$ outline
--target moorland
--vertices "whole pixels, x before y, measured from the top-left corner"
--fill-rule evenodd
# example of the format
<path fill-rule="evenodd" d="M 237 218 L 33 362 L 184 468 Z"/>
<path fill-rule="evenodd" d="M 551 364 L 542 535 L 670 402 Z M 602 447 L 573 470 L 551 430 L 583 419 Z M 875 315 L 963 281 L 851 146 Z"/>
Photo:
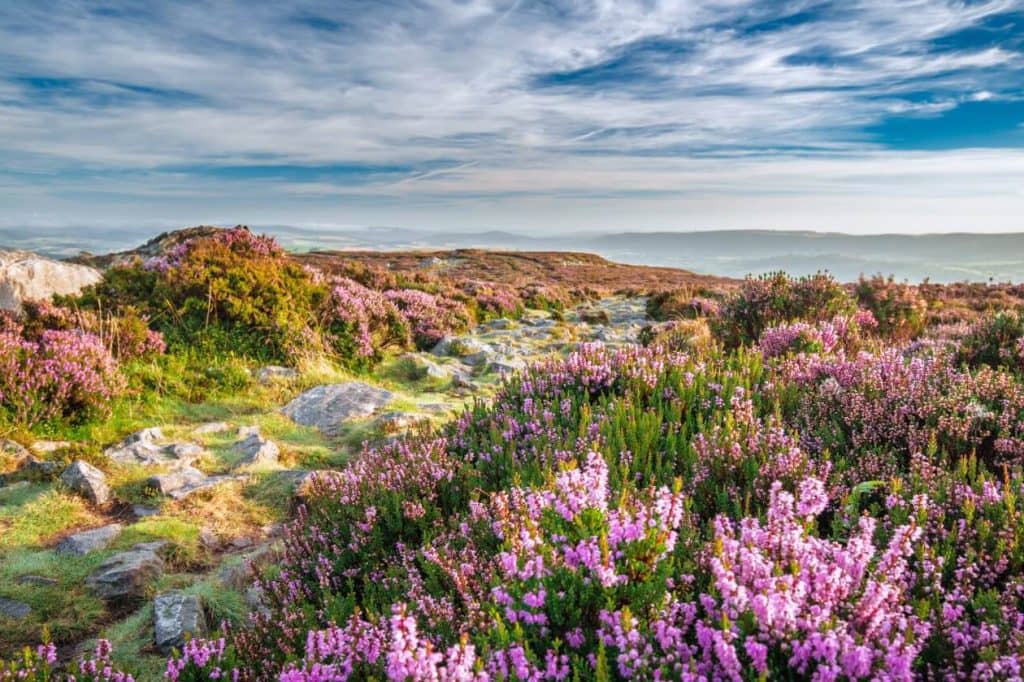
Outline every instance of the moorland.
<path fill-rule="evenodd" d="M 724 279 L 676 269 L 621 265 L 582 252 L 466 250 L 286 252 L 274 239 L 240 228 L 168 232 L 131 251 L 73 259 L 96 270 L 93 283 L 0 314 L 0 660 L 0 680 L 497 680 L 1020 679 L 1024 645 L 1024 521 L 1018 504 L 1024 482 L 1024 287 L 1010 283 L 911 284 L 878 275 L 843 282 L 826 273 Z"/>

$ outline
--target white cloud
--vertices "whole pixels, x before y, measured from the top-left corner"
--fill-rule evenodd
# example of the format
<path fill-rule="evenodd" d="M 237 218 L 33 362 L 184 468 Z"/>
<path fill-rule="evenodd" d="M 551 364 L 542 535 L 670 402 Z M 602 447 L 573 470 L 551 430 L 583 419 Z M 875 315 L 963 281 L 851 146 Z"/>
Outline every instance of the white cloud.
<path fill-rule="evenodd" d="M 87 0 L 63 2 L 58 10 L 16 0 L 0 7 L 0 150 L 9 172 L 52 173 L 40 186 L 55 211 L 79 205 L 97 219 L 106 211 L 142 212 L 153 200 L 165 200 L 174 216 L 191 200 L 198 206 L 243 206 L 252 198 L 281 201 L 281 211 L 312 211 L 325 218 L 338 207 L 309 202 L 317 196 L 379 201 L 375 216 L 402 215 L 393 202 L 431 198 L 433 216 L 449 215 L 460 207 L 477 212 L 478 223 L 491 221 L 508 202 L 486 204 L 471 198 L 483 194 L 536 195 L 536 210 L 562 211 L 547 201 L 560 192 L 579 215 L 590 215 L 578 195 L 603 196 L 602 205 L 624 192 L 659 193 L 645 207 L 738 196 L 760 213 L 764 196 L 855 197 L 867 187 L 881 196 L 944 199 L 943 182 L 1002 200 L 1020 201 L 1005 178 L 1022 180 L 1017 153 L 898 154 L 857 132 L 891 113 L 939 113 L 967 100 L 999 99 L 1022 66 L 1018 52 L 999 46 L 937 50 L 928 42 L 1023 4 L 1008 0 L 969 3 L 922 0 L 857 0 L 810 23 L 782 22 L 771 30 L 743 31 L 742 25 L 806 10 L 810 3 L 762 3 L 736 2 L 583 0 L 538 4 L 524 0 L 270 4 L 214 1 L 153 3 L 144 13 L 98 14 Z M 253 163 L 261 159 L 273 164 L 363 163 L 413 166 L 404 182 L 390 177 L 354 185 L 321 179 L 271 186 L 156 171 L 164 167 Z M 608 63 L 640 40 L 677 40 L 686 50 L 675 58 L 647 57 L 643 72 L 657 81 L 607 82 L 598 87 L 537 88 L 537 77 Z M 7 183 L 0 185 L 0 201 L 22 207 L 5 220 L 47 209 L 35 193 L 18 198 Z M 37 92 L 18 77 L 86 79 L 89 85 Z M 295 18 L 320 16 L 338 23 L 338 31 L 317 30 Z M 738 157 L 702 158 L 707 150 L 732 150 Z M 906 96 L 932 87 L 933 99 Z M 152 89 L 153 93 L 125 90 L 119 84 Z M 451 208 L 436 208 L 448 196 Z"/>

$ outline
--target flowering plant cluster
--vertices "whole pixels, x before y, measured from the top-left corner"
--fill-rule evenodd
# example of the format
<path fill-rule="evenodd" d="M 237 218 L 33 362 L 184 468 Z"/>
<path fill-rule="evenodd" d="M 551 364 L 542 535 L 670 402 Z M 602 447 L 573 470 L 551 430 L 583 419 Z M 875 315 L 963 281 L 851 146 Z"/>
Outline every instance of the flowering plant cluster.
<path fill-rule="evenodd" d="M 106 413 L 111 400 L 125 389 L 125 383 L 114 358 L 96 335 L 80 331 L 45 330 L 36 341 L 10 331 L 0 332 L 0 408 L 13 423 L 28 429 L 44 421 L 55 419 L 81 420 Z"/>
<path fill-rule="evenodd" d="M 860 350 L 863 332 L 872 330 L 879 325 L 870 311 L 861 310 L 849 316 L 836 316 L 831 319 L 814 323 L 799 321 L 768 328 L 762 332 L 757 344 L 762 353 L 769 359 L 787 355 L 803 353 L 832 354 L 838 351 L 853 353 Z"/>
<path fill-rule="evenodd" d="M 738 291 L 726 299 L 715 321 L 716 335 L 728 348 L 756 342 L 766 328 L 800 320 L 811 322 L 829 320 L 837 315 L 852 314 L 856 309 L 855 301 L 841 284 L 825 272 L 794 279 L 781 271 L 759 277 L 749 277 L 744 280 Z"/>

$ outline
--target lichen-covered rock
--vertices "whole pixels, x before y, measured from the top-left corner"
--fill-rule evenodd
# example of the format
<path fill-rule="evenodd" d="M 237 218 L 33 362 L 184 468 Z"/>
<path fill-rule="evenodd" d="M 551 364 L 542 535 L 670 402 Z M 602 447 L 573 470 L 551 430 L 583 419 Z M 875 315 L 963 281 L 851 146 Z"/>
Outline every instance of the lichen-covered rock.
<path fill-rule="evenodd" d="M 299 395 L 282 409 L 283 413 L 298 424 L 315 427 L 328 436 L 338 435 L 347 422 L 353 419 L 371 416 L 393 400 L 393 394 L 383 389 L 374 387 L 362 382 L 352 381 L 342 383 L 317 386 Z"/>
<path fill-rule="evenodd" d="M 70 535 L 63 539 L 57 546 L 57 552 L 81 556 L 104 549 L 120 535 L 123 529 L 122 525 L 118 523 L 108 524 L 108 525 Z"/>
<path fill-rule="evenodd" d="M 226 475 L 214 476 L 209 476 L 191 466 L 187 466 L 170 472 L 151 476 L 147 481 L 147 486 L 156 492 L 176 500 L 181 500 L 197 492 L 211 488 L 231 480 L 235 480 L 235 477 Z"/>
<path fill-rule="evenodd" d="M 22 251 L 0 251 L 0 309 L 16 311 L 20 310 L 22 302 L 28 300 L 48 300 L 55 294 L 67 295 L 79 293 L 84 287 L 99 282 L 102 276 L 98 270 L 90 267 L 53 260 L 34 253 Z"/>
<path fill-rule="evenodd" d="M 161 466 L 184 467 L 190 466 L 200 459 L 204 451 L 202 447 L 195 443 L 183 442 L 162 444 L 157 442 L 164 439 L 160 428 L 154 427 L 142 430 L 129 436 L 119 444 L 105 450 L 106 456 L 116 463 L 124 465 Z"/>
<path fill-rule="evenodd" d="M 0 597 L 0 617 L 5 617 L 11 619 L 18 620 L 26 618 L 33 612 L 29 605 L 22 602 L 11 599 Z"/>
<path fill-rule="evenodd" d="M 95 571 L 86 578 L 85 585 L 98 597 L 109 600 L 137 596 L 141 594 L 149 584 L 161 576 L 164 569 L 164 562 L 150 547 L 139 547 L 114 555 L 99 565 Z"/>
<path fill-rule="evenodd" d="M 102 505 L 109 501 L 110 494 L 105 475 L 101 470 L 82 460 L 77 460 L 67 467 L 60 477 L 62 482 L 70 489 L 82 495 L 96 504 Z"/>
<path fill-rule="evenodd" d="M 292 380 L 299 377 L 299 373 L 295 368 L 272 365 L 259 368 L 255 373 L 258 382 L 262 385 L 267 385 L 277 381 L 285 381 Z"/>
<path fill-rule="evenodd" d="M 240 465 L 259 464 L 273 464 L 278 462 L 280 451 L 278 446 L 272 441 L 262 437 L 257 430 L 240 440 L 233 446 L 234 450 L 242 456 Z"/>
<path fill-rule="evenodd" d="M 188 639 L 206 636 L 207 626 L 202 604 L 198 596 L 186 594 L 180 591 L 170 591 L 158 595 L 154 601 L 154 625 L 155 645 L 162 653 L 167 654 L 173 649 L 180 649 Z"/>
<path fill-rule="evenodd" d="M 209 422 L 201 425 L 195 428 L 192 433 L 196 435 L 209 435 L 221 433 L 228 431 L 232 427 L 227 423 L 222 421 L 220 422 Z"/>

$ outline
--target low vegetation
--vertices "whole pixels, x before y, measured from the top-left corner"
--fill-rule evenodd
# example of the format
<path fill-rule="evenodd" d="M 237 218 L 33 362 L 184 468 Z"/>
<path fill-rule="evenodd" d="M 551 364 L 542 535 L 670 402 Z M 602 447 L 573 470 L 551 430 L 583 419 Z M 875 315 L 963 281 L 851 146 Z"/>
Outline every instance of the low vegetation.
<path fill-rule="evenodd" d="M 100 356 L 118 382 L 110 419 L 122 419 L 129 403 L 150 419 L 173 402 L 176 417 L 190 425 L 246 414 L 285 446 L 284 461 L 317 462 L 302 499 L 295 503 L 269 474 L 167 507 L 169 513 L 130 525 L 118 547 L 158 537 L 174 540 L 163 586 L 181 584 L 204 597 L 214 627 L 163 657 L 138 642 L 142 615 L 113 613 L 79 587 L 93 559 L 58 567 L 49 546 L 55 533 L 106 512 L 61 488 L 33 482 L 0 489 L 0 525 L 5 531 L 0 576 L 61 575 L 48 598 L 110 623 L 91 655 L 65 666 L 50 643 L 32 647 L 0 668 L 0 679 L 54 680 L 58 666 L 79 679 L 270 680 L 497 680 L 1016 679 L 1024 673 L 1024 522 L 1018 502 L 1024 486 L 1024 325 L 1015 310 L 974 311 L 957 320 L 935 317 L 936 291 L 873 277 L 845 287 L 824 273 L 796 280 L 780 273 L 719 288 L 688 283 L 638 302 L 656 317 L 633 343 L 572 343 L 573 336 L 614 327 L 618 309 L 571 308 L 583 295 L 549 296 L 542 304 L 508 281 L 447 281 L 414 268 L 377 268 L 365 258 L 314 272 L 248 232 L 231 231 L 186 242 L 163 260 L 123 264 L 79 299 L 58 302 L 68 311 L 144 321 L 154 333 L 141 353 L 84 323 L 73 332 L 32 311 L 3 332 L 45 360 L 47 334 L 88 335 L 96 355 L 60 354 L 91 368 Z M 496 317 L 495 330 L 555 299 L 564 322 L 542 318 L 568 338 L 560 349 L 476 393 L 458 414 L 394 438 L 326 437 L 259 408 L 348 372 L 395 390 L 439 390 L 418 355 L 402 355 Z M 253 578 L 250 606 L 186 575 L 208 568 L 197 517 L 228 538 L 274 523 L 286 524 Z M 32 421 L 3 401 L 4 420 L 20 429 L 74 438 L 97 424 L 99 413 L 70 399 Z M 261 385 L 247 377 L 240 393 L 230 367 L 248 369 L 271 359 L 303 366 L 291 383 Z M 210 473 L 235 471 L 230 436 L 202 436 L 214 457 L 198 464 Z M 148 500 L 129 467 L 112 479 L 120 499 L 140 503 Z M 206 362 L 210 371 L 201 404 L 189 403 L 182 387 Z M 51 637 L 63 645 L 83 638 L 72 621 L 58 619 Z M 471 357 L 482 340 L 468 335 L 449 345 L 454 355 Z M 29 594 L 0 587 L 0 597 L 29 600 Z"/>

